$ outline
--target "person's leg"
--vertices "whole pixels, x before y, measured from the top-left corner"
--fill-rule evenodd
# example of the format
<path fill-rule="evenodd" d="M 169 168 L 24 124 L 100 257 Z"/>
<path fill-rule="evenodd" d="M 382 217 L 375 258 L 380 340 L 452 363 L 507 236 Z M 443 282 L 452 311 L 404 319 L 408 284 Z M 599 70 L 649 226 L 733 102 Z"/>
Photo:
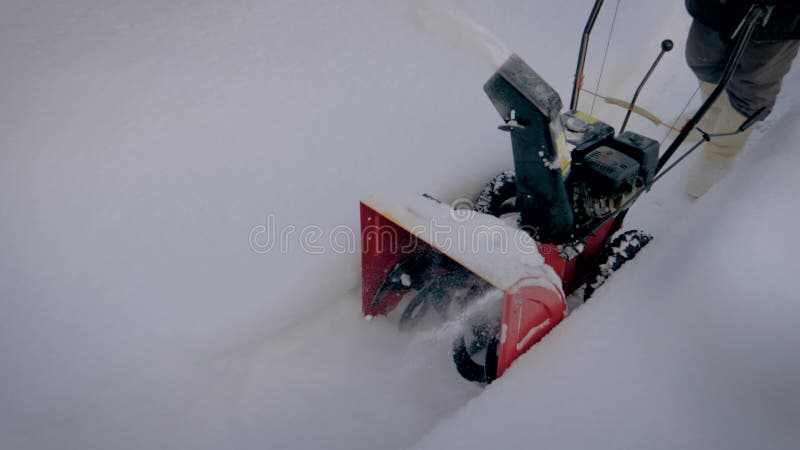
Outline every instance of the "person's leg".
<path fill-rule="evenodd" d="M 728 48 L 717 32 L 695 20 L 692 24 L 688 36 L 686 50 L 686 59 L 689 66 L 701 82 L 700 89 L 704 101 L 710 96 L 722 76 L 728 56 Z M 695 198 L 700 196 L 707 191 L 716 180 L 723 176 L 729 165 L 729 158 L 719 155 L 715 152 L 709 150 L 711 144 L 705 143 L 700 148 L 698 154 L 684 179 L 684 188 L 687 194 Z M 724 90 L 722 94 L 712 105 L 701 120 L 698 127 L 706 132 L 714 132 L 724 107 L 730 108 L 730 101 L 727 94 Z M 700 134 L 694 131 L 689 135 L 692 141 L 700 140 Z"/>
<path fill-rule="evenodd" d="M 734 158 L 745 144 L 754 127 L 735 135 L 716 138 L 703 144 L 698 151 L 698 154 L 684 179 L 684 186 L 686 194 L 694 198 L 698 198 L 704 194 L 718 181 L 726 175 L 730 168 Z M 716 103 L 719 107 L 716 123 L 709 129 L 703 130 L 710 133 L 722 133 L 736 130 L 746 118 L 733 108 L 728 96 L 723 94 Z"/>
<path fill-rule="evenodd" d="M 713 128 L 720 113 L 722 105 L 729 100 L 725 91 L 723 91 L 719 98 L 714 102 L 706 112 L 697 125 L 697 128 L 707 132 Z M 701 95 L 702 101 L 705 101 L 711 94 L 717 85 L 701 80 L 699 88 Z M 696 114 L 697 109 L 684 113 L 677 121 L 676 125 L 680 127 L 684 126 L 688 120 Z M 685 142 L 690 143 L 694 143 L 700 141 L 702 137 L 701 133 L 696 130 L 692 130 L 686 137 Z"/>
<path fill-rule="evenodd" d="M 727 58 L 727 47 L 716 31 L 703 25 L 699 22 L 693 21 L 688 36 L 685 55 L 687 63 L 700 81 L 700 91 L 704 102 L 711 94 L 722 75 Z M 728 100 L 724 92 L 717 101 L 711 106 L 698 124 L 698 128 L 708 131 L 714 126 L 719 115 L 723 102 Z M 694 130 L 687 138 L 687 142 L 696 142 L 702 137 Z"/>
<path fill-rule="evenodd" d="M 731 80 L 726 88 L 728 100 L 720 102 L 720 110 L 713 128 L 704 132 L 719 133 L 734 131 L 742 124 L 747 117 L 763 107 L 771 109 L 780 90 L 782 79 L 789 70 L 800 45 L 800 41 L 786 41 L 784 42 L 764 44 L 752 43 L 748 46 Z M 752 127 L 744 132 L 735 135 L 716 138 L 702 146 L 696 159 L 685 180 L 685 189 L 687 194 L 696 198 L 701 196 L 706 192 L 718 181 L 727 174 L 734 158 L 745 145 L 753 129 Z"/>
<path fill-rule="evenodd" d="M 717 84 L 721 77 L 727 60 L 727 46 L 720 37 L 718 32 L 695 20 L 691 24 L 687 40 L 685 55 L 687 63 L 699 80 L 708 83 Z"/>
<path fill-rule="evenodd" d="M 780 90 L 783 78 L 789 71 L 800 46 L 799 40 L 770 43 L 750 43 L 746 49 L 738 66 L 727 87 L 727 91 L 734 108 L 745 117 L 749 116 L 764 106 L 771 111 Z"/>

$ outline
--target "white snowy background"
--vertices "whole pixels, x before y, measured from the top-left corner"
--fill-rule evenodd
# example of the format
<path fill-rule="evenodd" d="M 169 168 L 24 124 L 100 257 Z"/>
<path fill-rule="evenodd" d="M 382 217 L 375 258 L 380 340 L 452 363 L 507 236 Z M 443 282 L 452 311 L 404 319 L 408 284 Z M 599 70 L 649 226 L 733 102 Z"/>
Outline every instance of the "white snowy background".
<path fill-rule="evenodd" d="M 304 253 L 298 230 L 315 225 L 327 235 L 340 224 L 358 230 L 358 197 L 373 191 L 428 192 L 447 201 L 476 192 L 494 174 L 511 166 L 509 137 L 495 129 L 500 119 L 480 88 L 494 70 L 481 52 L 453 45 L 452 33 L 425 20 L 430 5 L 424 2 L 247 0 L 39 1 L 7 0 L 0 4 L 0 357 L 0 449 L 438 448 L 797 448 L 800 443 L 800 299 L 795 282 L 800 248 L 796 240 L 800 73 L 789 73 L 776 110 L 759 128 L 729 177 L 696 203 L 681 196 L 679 168 L 636 205 L 627 222 L 656 234 L 653 243 L 494 384 L 484 389 L 461 380 L 450 364 L 446 344 L 399 333 L 388 320 L 360 317 L 359 254 Z M 666 120 L 677 116 L 697 86 L 681 55 L 689 22 L 681 1 L 621 1 L 599 91 L 627 99 L 666 38 L 676 42 L 642 95 L 639 103 Z M 580 37 L 592 0 L 462 0 L 442 5 L 475 18 L 551 83 L 567 104 Z M 277 227 L 295 226 L 286 252 L 257 253 L 250 248 L 250 231 L 274 217 Z M 616 1 L 608 1 L 598 21 L 587 62 L 587 87 L 595 87 Z M 598 102 L 593 113 L 617 125 L 623 113 Z M 660 140 L 664 131 L 636 117 L 631 126 Z M 588 111 L 592 100 L 585 94 L 580 107 Z"/>

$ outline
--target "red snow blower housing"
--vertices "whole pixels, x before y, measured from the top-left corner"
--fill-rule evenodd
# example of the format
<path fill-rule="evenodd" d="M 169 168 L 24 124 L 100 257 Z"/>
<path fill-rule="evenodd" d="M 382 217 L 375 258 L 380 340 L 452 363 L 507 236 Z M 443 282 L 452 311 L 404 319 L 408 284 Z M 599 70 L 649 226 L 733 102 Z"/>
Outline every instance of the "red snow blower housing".
<path fill-rule="evenodd" d="M 634 230 L 619 233 L 625 213 L 641 194 L 698 146 L 699 142 L 665 170 L 660 170 L 724 89 L 752 33 L 769 9 L 754 5 L 742 23 L 723 79 L 659 160 L 659 144 L 651 138 L 629 131 L 616 132 L 611 126 L 576 110 L 589 34 L 603 1 L 597 0 L 584 31 L 569 112 L 561 113 L 562 103 L 556 91 L 517 55 L 511 55 L 484 85 L 484 90 L 504 121 L 499 128 L 511 135 L 514 169 L 496 176 L 478 195 L 472 210 L 454 209 L 428 196 L 402 197 L 374 194 L 361 200 L 363 314 L 397 314 L 400 330 L 418 329 L 431 316 L 439 317 L 453 334 L 452 356 L 458 372 L 468 380 L 487 383 L 502 375 L 512 362 L 557 325 L 568 314 L 567 294 L 585 301 L 607 277 L 651 240 L 647 234 Z M 672 49 L 671 41 L 664 41 L 658 56 L 627 107 L 629 117 L 641 89 L 664 53 Z M 762 116 L 763 110 L 748 119 L 736 132 L 743 131 Z M 705 141 L 715 137 L 701 131 Z"/>

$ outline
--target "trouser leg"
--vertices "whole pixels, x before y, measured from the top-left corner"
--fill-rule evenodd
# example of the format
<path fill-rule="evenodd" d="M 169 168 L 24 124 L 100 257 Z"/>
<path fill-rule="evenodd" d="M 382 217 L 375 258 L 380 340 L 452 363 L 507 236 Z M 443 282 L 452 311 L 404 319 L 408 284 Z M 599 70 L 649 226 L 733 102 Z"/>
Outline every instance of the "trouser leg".
<path fill-rule="evenodd" d="M 709 98 L 722 74 L 726 60 L 726 47 L 715 31 L 695 21 L 690 28 L 685 55 L 687 63 L 700 81 L 700 90 L 703 102 Z M 708 132 L 715 124 L 720 112 L 722 103 L 729 101 L 724 90 L 719 98 L 714 102 L 701 119 L 697 126 L 701 129 Z M 701 134 L 694 130 L 687 137 L 686 142 L 696 142 L 701 139 Z"/>
<path fill-rule="evenodd" d="M 744 132 L 730 136 L 714 138 L 712 142 L 705 143 L 698 149 L 698 153 L 684 179 L 684 189 L 689 196 L 697 198 L 706 193 L 713 185 L 727 174 L 733 162 L 734 157 L 739 153 L 746 143 L 753 129 L 752 127 Z M 714 126 L 709 130 L 703 130 L 712 133 L 718 133 L 731 131 L 737 129 L 746 118 L 735 110 L 730 101 L 723 101 L 721 105 L 721 110 Z"/>
<path fill-rule="evenodd" d="M 744 116 L 748 116 L 764 107 L 772 109 L 781 87 L 782 80 L 789 71 L 800 47 L 800 40 L 769 43 L 750 42 L 746 48 L 726 88 L 730 101 L 735 109 Z M 686 50 L 686 62 L 700 81 L 716 84 L 720 81 L 731 49 L 731 42 L 722 38 L 718 32 L 694 20 L 688 35 Z"/>
<path fill-rule="evenodd" d="M 719 33 L 695 20 L 691 25 L 687 40 L 685 55 L 687 63 L 699 80 L 716 85 L 722 76 L 728 55 L 728 47 L 724 41 L 720 38 Z"/>
<path fill-rule="evenodd" d="M 782 79 L 789 70 L 800 45 L 800 41 L 785 41 L 776 43 L 750 43 L 746 49 L 724 92 L 710 109 L 705 120 L 701 121 L 700 128 L 709 133 L 720 133 L 736 130 L 747 117 L 763 107 L 771 109 L 780 90 Z M 753 128 L 732 136 L 714 138 L 712 142 L 703 144 L 684 180 L 686 194 L 696 198 L 705 193 L 728 172 L 734 158 L 746 143 Z M 686 57 L 688 65 L 702 82 L 701 88 L 706 99 L 715 85 L 720 81 L 728 57 L 729 47 L 717 32 L 695 21 L 692 25 L 687 43 Z"/>
<path fill-rule="evenodd" d="M 743 54 L 739 64 L 727 87 L 731 103 L 738 112 L 745 116 L 749 116 L 764 107 L 771 111 L 780 91 L 783 78 L 790 71 L 792 63 L 798 52 L 800 41 L 795 40 L 770 43 L 750 43 Z"/>

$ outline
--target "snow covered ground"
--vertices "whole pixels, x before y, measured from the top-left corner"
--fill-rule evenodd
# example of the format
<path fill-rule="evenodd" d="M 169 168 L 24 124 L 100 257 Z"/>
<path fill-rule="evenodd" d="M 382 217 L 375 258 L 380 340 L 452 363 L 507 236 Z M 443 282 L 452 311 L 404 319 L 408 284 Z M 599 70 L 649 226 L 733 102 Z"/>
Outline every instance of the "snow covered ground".
<path fill-rule="evenodd" d="M 358 227 L 358 197 L 373 191 L 428 192 L 446 200 L 476 192 L 484 181 L 512 164 L 506 135 L 497 131 L 498 117 L 480 88 L 494 70 L 482 55 L 452 45 L 453 35 L 420 18 L 428 3 L 354 0 L 337 2 L 257 1 L 106 2 L 9 0 L 0 5 L 0 60 L 5 61 L 0 101 L 0 449 L 153 448 L 437 448 L 533 445 L 556 448 L 796 448 L 800 438 L 800 360 L 796 355 L 800 301 L 792 283 L 799 245 L 790 239 L 794 230 L 800 79 L 797 69 L 787 77 L 783 98 L 729 178 L 697 203 L 681 197 L 677 173 L 640 200 L 627 223 L 655 233 L 653 244 L 498 381 L 485 390 L 459 379 L 448 360 L 446 339 L 399 334 L 387 320 L 360 318 L 358 254 L 303 251 L 302 228 L 316 225 L 327 237 L 337 226 Z M 680 53 L 689 21 L 680 1 L 621 1 L 600 93 L 627 98 L 656 54 L 661 38 L 677 42 L 639 101 L 663 119 L 676 116 L 696 87 Z M 579 37 L 592 1 L 453 1 L 519 54 L 567 99 Z M 587 68 L 587 85 L 594 88 L 615 3 L 609 1 L 597 24 Z M 273 218 L 278 229 L 294 226 L 285 250 L 263 251 L 263 234 L 252 249 L 252 235 Z M 593 112 L 619 124 L 623 113 L 598 102 Z M 664 132 L 636 118 L 631 126 L 659 138 Z"/>
<path fill-rule="evenodd" d="M 513 448 L 530 446 L 531 441 L 544 448 L 751 449 L 755 448 L 794 449 L 800 442 L 800 392 L 796 383 L 800 376 L 800 359 L 797 354 L 800 301 L 792 278 L 798 265 L 794 258 L 800 246 L 789 238 L 795 229 L 796 213 L 785 211 L 797 189 L 796 166 L 800 161 L 797 149 L 800 97 L 796 88 L 778 107 L 783 115 L 771 121 L 768 134 L 758 137 L 731 175 L 686 211 L 684 218 L 670 222 L 673 230 L 659 235 L 631 266 L 626 267 L 531 351 L 520 358 L 504 377 L 429 434 L 414 448 Z"/>

